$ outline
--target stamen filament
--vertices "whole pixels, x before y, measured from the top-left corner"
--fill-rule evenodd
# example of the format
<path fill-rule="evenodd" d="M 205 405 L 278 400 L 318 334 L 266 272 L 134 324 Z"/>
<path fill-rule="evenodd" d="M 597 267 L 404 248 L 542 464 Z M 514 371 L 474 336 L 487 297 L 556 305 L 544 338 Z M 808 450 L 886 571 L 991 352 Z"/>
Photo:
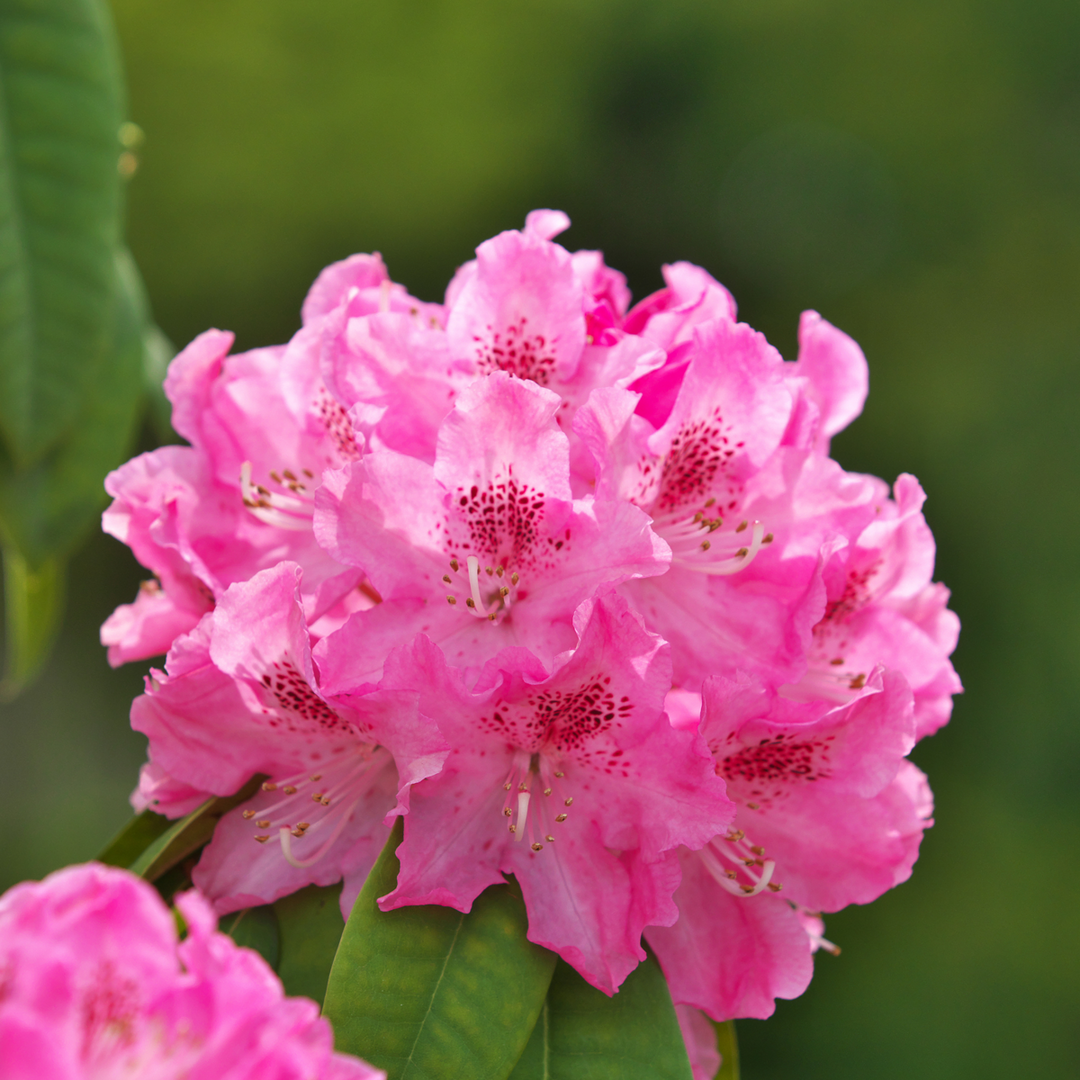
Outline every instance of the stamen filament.
<path fill-rule="evenodd" d="M 265 523 L 276 527 L 294 531 L 305 531 L 311 528 L 313 512 L 311 504 L 299 499 L 279 494 L 265 494 L 252 483 L 252 468 L 250 460 L 242 463 L 240 480 L 243 503 L 253 515 Z"/>
<path fill-rule="evenodd" d="M 762 546 L 764 535 L 764 525 L 759 521 L 754 521 L 751 543 L 747 546 L 740 548 L 734 557 L 715 563 L 703 563 L 691 560 L 680 560 L 680 565 L 687 569 L 691 569 L 697 572 L 712 576 L 727 576 L 738 572 L 748 566 L 756 556 Z"/>

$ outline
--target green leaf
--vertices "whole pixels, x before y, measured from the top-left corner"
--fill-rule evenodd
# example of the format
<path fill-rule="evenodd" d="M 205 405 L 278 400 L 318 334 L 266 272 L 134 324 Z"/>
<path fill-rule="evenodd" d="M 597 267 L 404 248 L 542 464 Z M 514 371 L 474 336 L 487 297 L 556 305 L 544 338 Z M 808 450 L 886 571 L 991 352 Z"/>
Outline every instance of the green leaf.
<path fill-rule="evenodd" d="M 400 817 L 349 916 L 330 976 L 324 1011 L 334 1026 L 336 1048 L 359 1055 L 387 1072 L 389 1080 L 440 1080 L 449 1076 L 481 1080 L 504 1080 L 520 1055 L 540 1014 L 556 956 L 526 940 L 527 917 L 517 884 L 490 887 L 475 901 L 469 915 L 441 906 L 406 907 L 383 913 L 375 901 L 395 887 L 399 866 L 395 852 L 403 837 Z"/>
<path fill-rule="evenodd" d="M 714 1024 L 717 1034 L 717 1046 L 722 1058 L 721 1067 L 714 1080 L 739 1080 L 739 1056 L 735 1022 L 730 1021 Z"/>
<path fill-rule="evenodd" d="M 252 796 L 265 777 L 260 775 L 253 778 L 238 792 L 232 796 L 211 798 L 190 814 L 175 823 L 142 853 L 128 869 L 152 883 L 209 841 L 218 821 L 224 814 Z"/>
<path fill-rule="evenodd" d="M 97 861 L 108 865 L 127 868 L 153 843 L 171 827 L 169 819 L 150 810 L 146 810 L 131 819 L 117 834 L 97 857 Z"/>
<path fill-rule="evenodd" d="M 340 910 L 341 883 L 327 888 L 311 885 L 276 901 L 273 906 L 277 916 L 280 938 L 280 956 L 277 970 L 288 995 L 308 997 L 322 1005 L 335 954 L 340 942 L 345 923 Z"/>
<path fill-rule="evenodd" d="M 612 999 L 588 984 L 574 969 L 560 959 L 555 971 L 544 1008 L 524 1053 L 510 1076 L 512 1080 L 638 1080 L 692 1080 L 691 1069 L 667 985 L 658 964 L 651 955 L 630 974 Z"/>
<path fill-rule="evenodd" d="M 145 302 L 136 267 L 126 252 L 117 252 L 114 267 L 118 292 L 114 330 L 115 354 L 83 397 L 83 407 L 60 442 L 31 467 L 16 468 L 9 457 L 0 453 L 0 517 L 5 537 L 32 565 L 71 552 L 83 539 L 88 529 L 95 524 L 107 498 L 102 485 L 105 474 L 122 462 L 134 441 L 143 392 Z"/>
<path fill-rule="evenodd" d="M 36 461 L 67 432 L 111 355 L 115 293 L 113 257 L 120 235 L 121 181 L 118 171 L 120 127 L 125 110 L 119 60 L 107 6 L 100 0 L 6 0 L 0 7 L 0 436 L 19 468 Z"/>
<path fill-rule="evenodd" d="M 5 625 L 5 671 L 0 686 L 0 700 L 11 700 L 36 676 L 47 659 L 62 618 L 64 602 L 64 562 L 57 558 L 46 559 L 35 567 L 30 566 L 16 547 L 9 543 L 3 543 Z"/>
<path fill-rule="evenodd" d="M 47 659 L 63 614 L 64 557 L 79 544 L 88 528 L 96 522 L 106 497 L 101 483 L 106 472 L 120 463 L 133 440 L 140 402 L 145 304 L 137 271 L 125 251 L 116 255 L 114 269 L 119 299 L 113 310 L 113 338 L 116 354 L 84 396 L 83 407 L 70 432 L 40 460 L 28 468 L 15 468 L 8 456 L 0 452 L 0 536 L 3 542 L 5 576 L 6 668 L 0 695 L 12 698 L 32 680 Z"/>
<path fill-rule="evenodd" d="M 222 917 L 219 922 L 219 929 L 233 939 L 237 945 L 253 949 L 274 969 L 278 967 L 280 952 L 279 927 L 273 906 L 263 905 L 245 909 Z"/>

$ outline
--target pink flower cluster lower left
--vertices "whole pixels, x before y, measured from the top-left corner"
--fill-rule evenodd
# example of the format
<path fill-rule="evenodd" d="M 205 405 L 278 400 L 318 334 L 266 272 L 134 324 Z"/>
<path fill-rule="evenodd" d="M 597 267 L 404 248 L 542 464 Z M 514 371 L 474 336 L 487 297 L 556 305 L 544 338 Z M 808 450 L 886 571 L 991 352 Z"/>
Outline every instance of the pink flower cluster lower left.
<path fill-rule="evenodd" d="M 147 1080 L 385 1080 L 385 1073 L 351 1056 L 334 1052 L 331 1028 L 310 999 L 284 997 L 279 980 L 256 952 L 240 947 L 216 929 L 216 917 L 206 901 L 194 891 L 175 898 L 187 934 L 179 942 L 177 921 L 153 887 L 125 871 L 92 863 L 63 869 L 42 881 L 19 884 L 0 899 L 0 1072 L 6 1080 L 98 1080 L 135 1076 Z"/>

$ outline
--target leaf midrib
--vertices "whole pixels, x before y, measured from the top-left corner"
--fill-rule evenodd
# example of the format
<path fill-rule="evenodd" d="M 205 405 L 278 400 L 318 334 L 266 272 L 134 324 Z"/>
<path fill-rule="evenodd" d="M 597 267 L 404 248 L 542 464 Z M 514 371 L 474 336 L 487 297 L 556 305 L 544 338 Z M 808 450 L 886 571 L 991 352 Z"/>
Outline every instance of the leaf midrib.
<path fill-rule="evenodd" d="M 401 1080 L 406 1080 L 410 1068 L 413 1062 L 414 1055 L 434 1006 L 434 1002 L 437 996 L 451 957 L 456 946 L 456 942 L 465 919 L 465 914 L 459 912 L 459 920 L 438 977 L 430 997 L 428 1007 L 418 1029 L 401 1074 Z"/>
<path fill-rule="evenodd" d="M 35 293 L 26 234 L 26 221 L 14 150 L 14 138 L 9 119 L 8 65 L 4 61 L 4 52 L 0 49 L 0 183 L 4 183 L 12 213 L 13 229 L 17 251 L 17 264 L 14 271 L 22 281 L 23 309 L 20 317 L 23 324 L 22 333 L 28 355 L 33 359 L 37 354 L 37 328 Z M 25 399 L 25 384 L 18 389 Z"/>

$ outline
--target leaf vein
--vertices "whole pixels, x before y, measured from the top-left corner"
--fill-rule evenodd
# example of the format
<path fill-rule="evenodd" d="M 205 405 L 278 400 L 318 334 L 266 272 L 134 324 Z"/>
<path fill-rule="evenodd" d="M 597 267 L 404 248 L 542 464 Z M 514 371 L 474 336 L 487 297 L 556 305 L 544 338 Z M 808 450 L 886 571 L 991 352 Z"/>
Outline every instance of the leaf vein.
<path fill-rule="evenodd" d="M 465 920 L 465 913 L 459 913 L 459 921 L 450 944 L 437 980 L 431 994 L 428 1007 L 418 1029 L 401 1074 L 401 1080 L 406 1080 L 416 1049 L 432 1011 L 442 981 L 444 977 L 458 937 Z"/>

